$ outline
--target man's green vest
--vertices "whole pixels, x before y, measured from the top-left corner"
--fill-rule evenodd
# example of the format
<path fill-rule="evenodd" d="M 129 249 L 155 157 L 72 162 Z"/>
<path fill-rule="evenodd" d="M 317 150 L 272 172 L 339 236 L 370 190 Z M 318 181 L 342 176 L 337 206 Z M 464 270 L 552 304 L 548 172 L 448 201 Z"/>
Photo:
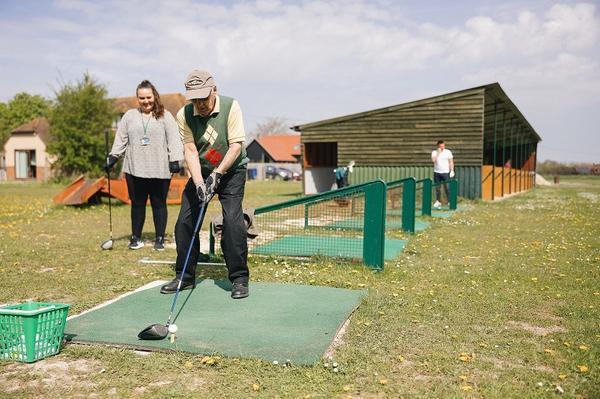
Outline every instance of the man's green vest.
<path fill-rule="evenodd" d="M 226 153 L 229 147 L 228 138 L 228 118 L 234 99 L 232 98 L 219 95 L 220 108 L 218 112 L 205 117 L 198 115 L 194 116 L 194 108 L 192 103 L 186 105 L 184 110 L 186 123 L 191 129 L 198 152 L 203 176 L 207 176 L 211 172 L 219 165 Z M 242 144 L 242 152 L 228 171 L 233 171 L 239 168 L 245 168 L 248 161 L 243 143 Z"/>

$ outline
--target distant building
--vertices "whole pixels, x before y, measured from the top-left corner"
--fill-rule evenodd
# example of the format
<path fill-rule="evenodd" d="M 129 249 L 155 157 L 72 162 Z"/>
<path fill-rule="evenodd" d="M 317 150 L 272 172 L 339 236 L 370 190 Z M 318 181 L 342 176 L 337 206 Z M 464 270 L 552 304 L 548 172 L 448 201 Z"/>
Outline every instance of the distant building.
<path fill-rule="evenodd" d="M 300 163 L 301 153 L 300 134 L 295 134 L 291 135 L 287 135 L 271 135 L 258 137 L 248 144 L 246 149 L 250 162 L 265 163 Z"/>
<path fill-rule="evenodd" d="M 7 180 L 28 180 L 47 181 L 51 176 L 51 164 L 54 162 L 55 158 L 48 154 L 46 150 L 49 137 L 49 126 L 46 118 L 41 117 L 35 119 L 12 130 L 11 134 L 4 146 L 6 173 Z"/>
<path fill-rule="evenodd" d="M 459 195 L 467 198 L 492 200 L 510 194 L 526 190 L 533 186 L 537 155 L 537 145 L 542 139 L 497 82 L 486 85 L 424 99 L 296 126 L 294 130 L 301 132 L 303 158 L 304 192 L 308 194 L 329 190 L 335 185 L 333 169 L 348 164 L 352 159 L 356 162 L 350 183 L 355 184 L 380 179 L 388 182 L 414 176 L 417 180 L 434 177 L 430 153 L 436 146 L 437 140 L 443 140 L 454 155 L 456 176 L 459 181 Z"/>

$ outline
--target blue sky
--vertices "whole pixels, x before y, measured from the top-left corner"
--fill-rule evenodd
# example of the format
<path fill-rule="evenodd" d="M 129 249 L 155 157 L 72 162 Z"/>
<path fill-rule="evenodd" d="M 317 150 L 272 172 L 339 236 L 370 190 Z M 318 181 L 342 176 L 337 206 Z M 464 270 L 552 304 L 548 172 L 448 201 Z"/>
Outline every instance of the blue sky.
<path fill-rule="evenodd" d="M 195 67 L 211 70 L 222 93 L 238 98 L 242 107 L 247 131 L 271 117 L 282 117 L 294 125 L 401 103 L 498 81 L 541 136 L 540 159 L 599 162 L 600 135 L 597 115 L 600 108 L 600 17 L 599 2 L 547 1 L 329 1 L 198 1 L 190 0 L 160 1 L 83 1 L 79 0 L 27 1 L 1 0 L 0 13 L 0 101 L 7 101 L 20 91 L 52 97 L 60 81 L 75 81 L 87 71 L 107 87 L 111 96 L 130 96 L 141 79 L 150 79 L 162 93 L 181 92 L 186 74 Z"/>

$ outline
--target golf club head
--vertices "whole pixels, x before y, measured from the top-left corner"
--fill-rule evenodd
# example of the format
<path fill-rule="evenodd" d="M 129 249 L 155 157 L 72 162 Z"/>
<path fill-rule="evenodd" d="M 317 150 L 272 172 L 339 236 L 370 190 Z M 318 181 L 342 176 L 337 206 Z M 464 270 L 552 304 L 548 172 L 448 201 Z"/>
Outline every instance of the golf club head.
<path fill-rule="evenodd" d="M 152 324 L 144 329 L 138 334 L 138 338 L 142 340 L 161 340 L 167 337 L 168 333 L 168 329 L 165 325 L 159 324 Z"/>
<path fill-rule="evenodd" d="M 113 247 L 113 241 L 114 240 L 110 239 L 101 244 L 101 246 L 100 246 L 102 250 L 111 250 Z"/>

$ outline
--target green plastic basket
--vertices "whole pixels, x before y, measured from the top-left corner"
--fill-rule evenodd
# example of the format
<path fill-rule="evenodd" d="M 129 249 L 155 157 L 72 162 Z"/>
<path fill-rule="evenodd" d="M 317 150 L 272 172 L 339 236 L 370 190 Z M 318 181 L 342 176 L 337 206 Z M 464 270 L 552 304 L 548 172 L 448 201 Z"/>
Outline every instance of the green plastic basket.
<path fill-rule="evenodd" d="M 20 304 L 0 306 L 0 360 L 10 360 L 30 363 L 58 353 L 62 342 L 69 306 L 69 304 L 40 302 L 28 302 Z"/>

